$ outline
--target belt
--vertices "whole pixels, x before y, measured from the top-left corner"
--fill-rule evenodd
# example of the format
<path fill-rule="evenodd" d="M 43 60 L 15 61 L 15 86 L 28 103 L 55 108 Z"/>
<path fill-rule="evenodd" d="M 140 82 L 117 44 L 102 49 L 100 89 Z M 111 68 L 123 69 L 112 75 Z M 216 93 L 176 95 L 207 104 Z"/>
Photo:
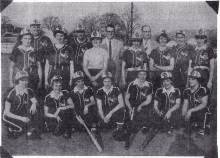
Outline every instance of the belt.
<path fill-rule="evenodd" d="M 140 69 L 140 67 L 131 67 L 133 68 L 128 68 L 125 70 L 130 71 L 136 71 Z M 146 69 L 146 71 L 147 71 L 147 70 Z"/>
<path fill-rule="evenodd" d="M 194 69 L 200 69 L 204 70 L 208 70 L 210 69 L 206 66 L 194 66 Z"/>

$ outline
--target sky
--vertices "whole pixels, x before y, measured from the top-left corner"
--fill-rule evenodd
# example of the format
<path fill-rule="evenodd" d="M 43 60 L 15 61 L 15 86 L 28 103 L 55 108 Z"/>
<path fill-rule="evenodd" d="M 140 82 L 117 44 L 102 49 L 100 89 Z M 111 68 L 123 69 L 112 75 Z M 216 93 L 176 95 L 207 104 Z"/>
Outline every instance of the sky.
<path fill-rule="evenodd" d="M 196 29 L 200 28 L 209 29 L 215 29 L 217 26 L 217 14 L 208 6 L 206 2 L 135 2 L 134 6 L 140 16 L 139 23 L 142 24 L 149 24 L 152 28 L 152 32 L 156 32 L 160 31 L 164 29 L 168 31 L 176 30 L 181 29 Z M 68 31 L 72 31 L 78 23 L 79 19 L 85 16 L 90 15 L 101 15 L 105 13 L 112 12 L 121 15 L 125 9 L 130 7 L 130 2 L 93 2 L 87 3 L 67 2 L 63 3 L 53 2 L 47 3 L 43 2 L 33 3 L 24 2 L 20 3 L 16 2 L 13 2 L 2 12 L 2 16 L 8 16 L 14 24 L 21 26 L 29 25 L 35 18 L 40 20 L 48 16 L 57 16 L 64 21 L 64 26 Z"/>

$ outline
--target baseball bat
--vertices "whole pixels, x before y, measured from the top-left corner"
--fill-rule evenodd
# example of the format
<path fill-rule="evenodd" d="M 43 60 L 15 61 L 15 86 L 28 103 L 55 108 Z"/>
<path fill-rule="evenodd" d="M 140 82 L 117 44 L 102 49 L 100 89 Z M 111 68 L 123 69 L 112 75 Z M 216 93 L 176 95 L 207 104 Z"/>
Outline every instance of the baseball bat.
<path fill-rule="evenodd" d="M 95 137 L 89 129 L 82 118 L 80 117 L 82 116 L 76 115 L 77 120 L 81 123 L 82 123 L 82 124 L 86 130 L 90 137 L 94 145 L 95 145 L 99 152 L 102 152 L 102 148 Z"/>

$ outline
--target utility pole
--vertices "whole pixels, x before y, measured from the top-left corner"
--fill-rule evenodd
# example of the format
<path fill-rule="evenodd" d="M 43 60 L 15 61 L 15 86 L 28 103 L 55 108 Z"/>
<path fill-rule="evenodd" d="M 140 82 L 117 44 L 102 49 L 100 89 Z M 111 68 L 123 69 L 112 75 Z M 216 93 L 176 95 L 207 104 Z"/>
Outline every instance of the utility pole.
<path fill-rule="evenodd" d="M 133 29 L 133 12 L 134 6 L 132 1 L 131 4 L 131 18 L 130 31 L 130 37 L 132 37 Z"/>

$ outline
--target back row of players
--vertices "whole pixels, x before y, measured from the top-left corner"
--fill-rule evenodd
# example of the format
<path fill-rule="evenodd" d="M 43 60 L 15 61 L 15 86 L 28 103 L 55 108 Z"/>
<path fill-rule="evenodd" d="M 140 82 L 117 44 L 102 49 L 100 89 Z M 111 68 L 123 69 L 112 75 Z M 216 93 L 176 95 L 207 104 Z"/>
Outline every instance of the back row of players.
<path fill-rule="evenodd" d="M 171 43 L 168 36 L 164 31 L 157 37 L 157 43 L 151 39 L 151 32 L 150 27 L 146 25 L 142 27 L 143 39 L 137 32 L 130 40 L 132 45 L 128 47 L 124 47 L 122 42 L 114 38 L 114 26 L 109 24 L 106 28 L 107 37 L 103 41 L 100 32 L 92 32 L 91 39 L 92 45 L 85 37 L 85 30 L 81 28 L 77 29 L 77 37 L 68 41 L 65 31 L 61 29 L 54 30 L 55 43 L 51 44 L 50 40 L 45 36 L 40 36 L 39 31 L 40 25 L 36 23 L 30 25 L 31 31 L 23 31 L 20 36 L 18 44 L 15 47 L 10 57 L 11 62 L 10 67 L 10 84 L 13 88 L 9 93 L 6 99 L 3 118 L 8 126 L 9 135 L 15 137 L 23 131 L 27 131 L 28 137 L 35 137 L 40 133 L 38 129 L 40 122 L 45 122 L 46 130 L 53 132 L 56 135 L 63 135 L 67 138 L 71 137 L 72 126 L 77 129 L 81 129 L 78 121 L 73 119 L 75 115 L 80 115 L 94 132 L 99 128 L 120 126 L 132 118 L 132 128 L 130 125 L 127 133 L 132 133 L 143 127 L 144 129 L 164 127 L 167 131 L 171 132 L 172 127 L 180 120 L 178 113 L 182 103 L 182 116 L 187 120 L 195 121 L 203 123 L 207 110 L 209 94 L 209 90 L 212 86 L 214 67 L 214 59 L 215 55 L 212 49 L 207 46 L 207 36 L 201 31 L 195 36 L 197 43 L 196 47 L 191 46 L 186 43 L 186 38 L 183 31 L 176 32 L 176 39 L 177 45 Z M 127 89 L 125 95 L 120 89 L 126 88 Z M 204 126 L 201 126 L 200 133 L 204 133 Z M 37 109 L 43 112 L 43 116 L 38 114 Z M 44 110 L 40 109 L 44 104 Z M 48 94 L 43 94 L 47 90 Z M 43 103 L 41 98 L 45 98 Z M 128 142 L 125 147 L 129 147 Z M 26 126 L 28 129 L 24 130 Z"/>

